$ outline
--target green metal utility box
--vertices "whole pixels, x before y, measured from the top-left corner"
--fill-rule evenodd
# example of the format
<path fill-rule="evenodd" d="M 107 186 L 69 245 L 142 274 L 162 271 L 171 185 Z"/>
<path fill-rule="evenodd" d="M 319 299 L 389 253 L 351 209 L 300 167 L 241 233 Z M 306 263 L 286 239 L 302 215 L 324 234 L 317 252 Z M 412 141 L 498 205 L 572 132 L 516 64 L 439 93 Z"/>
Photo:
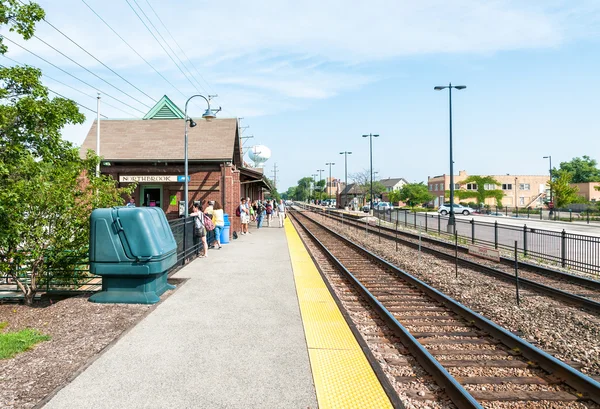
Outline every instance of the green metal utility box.
<path fill-rule="evenodd" d="M 90 296 L 90 301 L 100 303 L 129 303 L 152 304 L 158 302 L 160 296 L 167 290 L 175 287 L 167 283 L 168 270 L 177 262 L 177 245 L 163 210 L 156 207 L 116 207 L 93 210 L 90 219 L 90 272 L 103 277 L 102 291 Z"/>

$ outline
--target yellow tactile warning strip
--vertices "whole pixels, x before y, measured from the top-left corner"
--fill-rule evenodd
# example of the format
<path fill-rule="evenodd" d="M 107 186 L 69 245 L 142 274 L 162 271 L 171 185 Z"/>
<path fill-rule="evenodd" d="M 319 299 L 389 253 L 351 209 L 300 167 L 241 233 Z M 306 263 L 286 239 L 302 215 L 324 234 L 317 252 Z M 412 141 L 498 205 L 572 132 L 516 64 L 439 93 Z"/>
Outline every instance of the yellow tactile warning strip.
<path fill-rule="evenodd" d="M 393 408 L 384 390 L 325 284 L 293 225 L 288 221 L 285 227 L 297 292 L 317 397 L 319 409 L 340 408 L 346 409 L 353 408 Z"/>

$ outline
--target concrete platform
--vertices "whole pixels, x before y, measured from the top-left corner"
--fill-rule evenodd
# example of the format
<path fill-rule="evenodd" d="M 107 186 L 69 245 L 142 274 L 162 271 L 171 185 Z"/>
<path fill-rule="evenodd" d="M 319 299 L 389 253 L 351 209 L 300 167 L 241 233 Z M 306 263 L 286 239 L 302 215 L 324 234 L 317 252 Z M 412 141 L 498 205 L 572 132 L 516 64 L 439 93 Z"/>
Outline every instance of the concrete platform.
<path fill-rule="evenodd" d="M 47 409 L 74 408 L 316 408 L 317 404 L 308 351 L 299 309 L 289 251 L 283 228 L 271 227 L 258 230 L 251 229 L 252 234 L 243 236 L 218 250 L 210 250 L 208 258 L 195 260 L 175 275 L 179 278 L 190 279 L 81 374 L 45 405 Z"/>

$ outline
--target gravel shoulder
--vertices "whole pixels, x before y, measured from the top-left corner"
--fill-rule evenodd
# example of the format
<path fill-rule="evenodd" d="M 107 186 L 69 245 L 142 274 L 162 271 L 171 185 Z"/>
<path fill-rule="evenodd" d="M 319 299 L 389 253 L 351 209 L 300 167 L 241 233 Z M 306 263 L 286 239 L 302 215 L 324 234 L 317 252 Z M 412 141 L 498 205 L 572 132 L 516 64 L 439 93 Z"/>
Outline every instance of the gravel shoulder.
<path fill-rule="evenodd" d="M 56 301 L 45 297 L 32 308 L 23 305 L 5 304 L 0 305 L 0 322 L 7 321 L 8 325 L 3 331 L 12 331 L 28 328 L 33 328 L 51 336 L 51 340 L 37 344 L 33 348 L 10 359 L 0 361 L 0 408 L 20 409 L 33 407 L 58 387 L 65 384 L 96 355 L 102 352 L 111 342 L 137 322 L 154 307 L 150 305 L 115 304 L 99 304 L 88 302 L 88 294 Z M 169 291 L 164 295 L 163 299 L 173 292 Z"/>
<path fill-rule="evenodd" d="M 514 285 L 503 282 L 472 270 L 460 267 L 456 279 L 454 265 L 451 263 L 400 245 L 397 252 L 394 242 L 381 238 L 381 244 L 375 235 L 368 235 L 364 230 L 347 226 L 341 227 L 340 223 L 321 216 L 316 216 L 320 223 L 341 233 L 441 291 L 477 312 L 518 334 L 528 341 L 591 376 L 600 376 L 600 317 L 595 314 L 580 310 L 529 290 L 521 289 L 521 306 L 516 306 Z"/>

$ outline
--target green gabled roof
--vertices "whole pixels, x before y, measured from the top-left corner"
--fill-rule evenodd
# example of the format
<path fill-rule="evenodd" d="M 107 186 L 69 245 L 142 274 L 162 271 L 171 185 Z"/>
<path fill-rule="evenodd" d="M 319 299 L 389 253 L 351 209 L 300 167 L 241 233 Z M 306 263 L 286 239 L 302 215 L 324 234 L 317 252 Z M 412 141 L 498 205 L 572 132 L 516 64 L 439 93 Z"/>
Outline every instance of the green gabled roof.
<path fill-rule="evenodd" d="M 157 103 L 142 119 L 184 119 L 184 114 L 165 94 Z"/>

